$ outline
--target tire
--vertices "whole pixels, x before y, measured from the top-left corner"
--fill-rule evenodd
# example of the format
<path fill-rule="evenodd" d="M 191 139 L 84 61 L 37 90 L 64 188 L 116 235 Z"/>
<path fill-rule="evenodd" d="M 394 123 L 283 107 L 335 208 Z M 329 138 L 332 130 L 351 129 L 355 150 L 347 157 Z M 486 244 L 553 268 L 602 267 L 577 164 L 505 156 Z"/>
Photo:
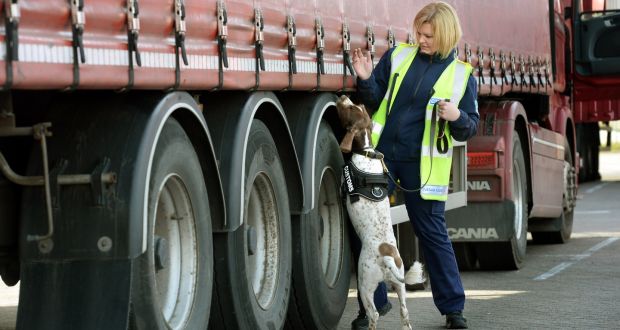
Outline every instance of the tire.
<path fill-rule="evenodd" d="M 555 228 L 554 230 L 541 232 L 531 232 L 534 243 L 539 244 L 562 244 L 568 241 L 572 233 L 574 208 L 576 201 L 576 185 L 575 170 L 570 147 L 566 138 L 565 139 L 564 145 L 565 150 L 564 157 L 564 171 L 563 178 L 564 182 L 563 203 L 563 210 L 561 215 L 550 222 L 550 228 Z"/>
<path fill-rule="evenodd" d="M 284 325 L 291 287 L 292 258 L 290 210 L 284 171 L 273 139 L 268 129 L 262 121 L 254 119 L 251 126 L 245 157 L 245 168 L 243 224 L 233 232 L 214 235 L 216 262 L 215 272 L 216 288 L 213 304 L 211 329 L 280 329 Z"/>
<path fill-rule="evenodd" d="M 577 133 L 577 143 L 579 154 L 581 155 L 582 165 L 579 172 L 579 182 L 586 182 L 600 179 L 599 168 L 599 145 L 600 143 L 598 123 L 582 123 L 576 125 Z"/>
<path fill-rule="evenodd" d="M 150 178 L 148 200 L 148 222 L 147 251 L 134 261 L 132 267 L 131 312 L 132 318 L 131 325 L 138 329 L 204 329 L 208 326 L 213 280 L 213 256 L 211 220 L 208 205 L 208 197 L 200 163 L 190 140 L 177 121 L 171 118 L 165 124 L 156 146 Z"/>
<path fill-rule="evenodd" d="M 525 259 L 527 243 L 527 226 L 528 222 L 527 207 L 527 181 L 526 166 L 520 139 L 516 131 L 513 133 L 512 166 L 512 191 L 514 207 L 514 213 L 512 221 L 514 228 L 514 233 L 508 242 L 477 243 L 476 248 L 476 252 L 478 256 L 480 268 L 489 270 L 494 269 L 512 270 L 521 268 Z"/>
<path fill-rule="evenodd" d="M 287 329 L 332 329 L 336 328 L 346 305 L 349 289 L 351 256 L 348 236 L 346 211 L 341 201 L 340 188 L 341 171 L 344 161 L 337 141 L 327 122 L 321 122 L 319 129 L 316 150 L 314 187 L 316 206 L 310 213 L 302 215 L 292 225 L 294 260 L 293 284 L 288 313 Z"/>
<path fill-rule="evenodd" d="M 454 242 L 456 243 L 452 243 L 456 259 L 458 264 L 459 270 L 463 271 L 472 270 L 476 269 L 478 260 L 475 245 L 472 243 Z"/>

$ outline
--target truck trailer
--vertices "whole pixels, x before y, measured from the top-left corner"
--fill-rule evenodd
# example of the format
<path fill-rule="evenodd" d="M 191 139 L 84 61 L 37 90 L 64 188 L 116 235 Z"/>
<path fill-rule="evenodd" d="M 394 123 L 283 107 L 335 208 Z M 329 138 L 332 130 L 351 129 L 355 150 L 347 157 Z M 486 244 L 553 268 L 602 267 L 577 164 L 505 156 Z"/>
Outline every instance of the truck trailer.
<path fill-rule="evenodd" d="M 372 53 L 375 62 L 396 43 L 415 43 L 412 18 L 427 1 L 349 0 L 5 0 L 0 107 L 0 274 L 7 285 L 21 284 L 16 328 L 213 329 L 335 329 L 346 305 L 352 266 L 346 215 L 340 197 L 340 174 L 344 160 L 337 144 L 343 135 L 334 106 L 339 94 L 355 92 L 355 77 L 351 65 L 351 50 L 359 47 Z M 561 241 L 569 239 L 577 186 L 577 161 L 574 104 L 594 102 L 578 92 L 588 82 L 617 100 L 618 59 L 617 34 L 618 11 L 584 13 L 590 0 L 452 1 L 463 24 L 464 36 L 457 48 L 459 58 L 472 64 L 478 84 L 481 121 L 477 136 L 466 144 L 455 144 L 451 191 L 447 204 L 447 222 L 461 266 L 518 268 L 523 264 L 527 229 L 537 241 Z M 419 256 L 403 204 L 393 203 L 392 216 L 406 266 Z M 584 25 L 596 30 L 601 42 L 581 30 Z M 598 52 L 575 50 L 587 40 Z"/>

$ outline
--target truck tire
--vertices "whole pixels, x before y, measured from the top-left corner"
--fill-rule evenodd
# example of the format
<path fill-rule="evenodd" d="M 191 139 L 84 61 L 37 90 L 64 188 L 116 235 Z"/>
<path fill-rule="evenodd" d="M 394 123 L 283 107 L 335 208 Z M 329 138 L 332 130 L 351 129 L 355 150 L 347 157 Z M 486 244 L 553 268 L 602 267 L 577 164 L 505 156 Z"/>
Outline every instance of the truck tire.
<path fill-rule="evenodd" d="M 476 247 L 480 268 L 489 270 L 494 269 L 501 269 L 510 270 L 519 269 L 522 265 L 525 259 L 527 243 L 527 223 L 528 219 L 527 210 L 527 185 L 526 166 L 519 136 L 515 130 L 513 135 L 512 164 L 513 173 L 512 178 L 512 192 L 514 207 L 514 213 L 512 221 L 514 226 L 514 233 L 508 242 L 478 243 Z"/>
<path fill-rule="evenodd" d="M 350 252 L 348 236 L 346 212 L 341 201 L 340 188 L 341 167 L 345 164 L 336 139 L 327 122 L 321 122 L 319 129 L 316 148 L 314 189 L 316 205 L 309 213 L 301 215 L 292 225 L 294 258 L 293 269 L 293 284 L 288 313 L 287 328 L 294 329 L 332 329 L 336 328 L 346 305 L 350 279 Z"/>
<path fill-rule="evenodd" d="M 543 231 L 531 232 L 534 243 L 539 244 L 562 244 L 569 240 L 572 233 L 573 221 L 573 216 L 576 197 L 576 193 L 575 170 L 570 147 L 566 138 L 564 144 L 565 151 L 564 154 L 565 158 L 564 163 L 564 175 L 563 210 L 560 216 L 551 220 L 548 227 L 554 229 L 551 231 Z"/>
<path fill-rule="evenodd" d="M 216 263 L 215 271 L 216 291 L 213 298 L 211 329 L 280 329 L 284 325 L 290 292 L 292 265 L 291 228 L 289 204 L 285 175 L 275 143 L 267 127 L 262 121 L 254 119 L 251 125 L 245 157 L 244 208 L 242 225 L 233 232 L 214 235 Z"/>
<path fill-rule="evenodd" d="M 457 242 L 452 243 L 459 270 L 472 270 L 477 267 L 478 257 L 477 257 L 475 245 L 473 243 Z"/>
<path fill-rule="evenodd" d="M 178 122 L 171 117 L 165 124 L 155 150 L 150 179 L 148 199 L 147 251 L 132 262 L 131 315 L 130 326 L 139 329 L 204 329 L 208 326 L 213 280 L 213 260 L 212 231 L 207 192 L 199 160 L 188 137 Z"/>
<path fill-rule="evenodd" d="M 579 182 L 586 182 L 600 179 L 599 168 L 599 148 L 600 140 L 598 123 L 582 123 L 576 124 L 577 138 L 577 145 L 579 154 L 580 154 L 582 165 L 579 172 Z"/>

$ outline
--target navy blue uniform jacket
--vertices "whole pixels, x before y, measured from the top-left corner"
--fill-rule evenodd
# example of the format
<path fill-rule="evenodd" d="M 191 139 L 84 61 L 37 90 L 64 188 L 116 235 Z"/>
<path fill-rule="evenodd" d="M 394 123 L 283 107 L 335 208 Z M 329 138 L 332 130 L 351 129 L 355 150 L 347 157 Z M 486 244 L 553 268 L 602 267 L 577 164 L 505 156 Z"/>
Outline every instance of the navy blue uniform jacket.
<path fill-rule="evenodd" d="M 431 56 L 423 53 L 418 53 L 408 70 L 397 94 L 392 96 L 392 106 L 380 139 L 377 149 L 384 154 L 387 159 L 398 161 L 419 161 L 424 127 L 426 106 L 430 99 L 431 90 L 440 75 L 452 60 L 452 56 L 442 60 L 438 55 Z M 392 48 L 384 54 L 368 79 L 362 80 L 358 78 L 357 83 L 358 94 L 362 101 L 369 109 L 376 110 L 387 92 L 391 66 L 391 55 L 395 48 Z M 470 75 L 465 92 L 458 106 L 460 117 L 455 121 L 449 122 L 450 132 L 455 140 L 464 141 L 476 134 L 479 119 L 477 99 L 477 89 L 476 80 Z"/>

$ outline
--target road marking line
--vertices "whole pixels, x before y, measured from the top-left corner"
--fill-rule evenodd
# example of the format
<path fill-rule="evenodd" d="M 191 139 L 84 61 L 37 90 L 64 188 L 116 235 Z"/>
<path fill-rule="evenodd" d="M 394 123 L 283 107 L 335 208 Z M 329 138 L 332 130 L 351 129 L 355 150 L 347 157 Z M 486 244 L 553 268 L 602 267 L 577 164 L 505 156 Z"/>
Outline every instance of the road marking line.
<path fill-rule="evenodd" d="M 605 183 L 601 183 L 593 187 L 586 190 L 585 193 L 588 194 L 589 194 L 598 190 L 599 190 L 608 184 L 610 183 L 608 182 L 603 182 Z"/>
<path fill-rule="evenodd" d="M 597 251 L 614 242 L 620 239 L 620 238 L 616 237 L 611 237 L 606 240 L 599 243 L 588 250 L 585 252 L 590 254 Z"/>
<path fill-rule="evenodd" d="M 575 214 L 596 215 L 601 214 L 609 214 L 612 212 L 609 210 L 596 210 L 594 211 L 576 211 Z"/>
<path fill-rule="evenodd" d="M 572 265 L 576 262 L 591 256 L 595 252 L 616 241 L 620 239 L 619 237 L 611 237 L 601 242 L 600 242 L 586 251 L 586 252 L 582 254 L 574 255 L 576 261 L 568 262 L 563 262 L 554 267 L 549 271 L 538 276 L 533 279 L 539 281 L 541 280 L 545 280 L 559 273 Z"/>
<path fill-rule="evenodd" d="M 534 278 L 534 280 L 545 280 L 553 276 L 567 268 L 573 264 L 575 263 L 573 262 L 562 262 L 547 272 L 538 276 L 539 277 Z"/>
<path fill-rule="evenodd" d="M 580 260 L 588 256 L 590 256 L 586 254 L 546 254 L 542 255 L 538 255 L 544 257 L 563 258 L 568 258 L 576 260 Z"/>

